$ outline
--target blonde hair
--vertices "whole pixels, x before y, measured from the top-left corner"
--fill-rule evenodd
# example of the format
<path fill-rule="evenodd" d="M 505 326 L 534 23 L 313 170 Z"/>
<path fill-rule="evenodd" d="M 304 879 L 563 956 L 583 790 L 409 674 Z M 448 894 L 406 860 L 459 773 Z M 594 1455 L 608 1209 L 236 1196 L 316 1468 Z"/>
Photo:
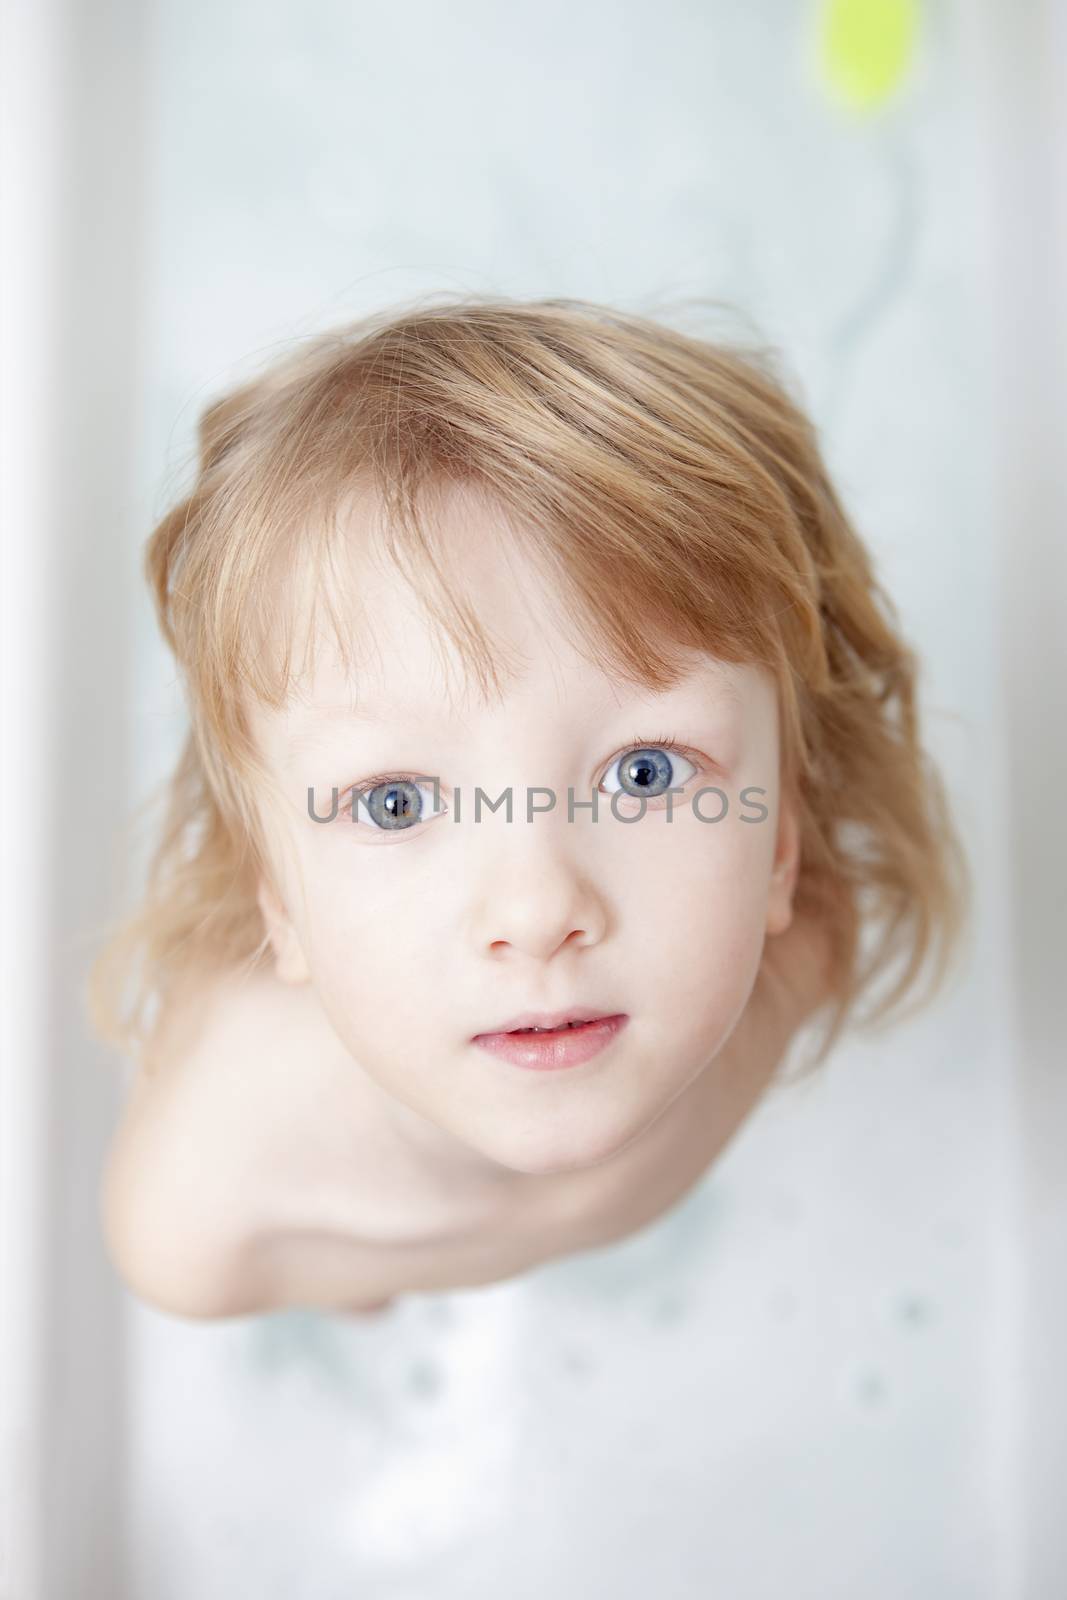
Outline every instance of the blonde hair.
<path fill-rule="evenodd" d="M 352 491 L 372 485 L 387 513 L 385 537 L 398 570 L 415 583 L 483 687 L 497 678 L 493 653 L 477 617 L 451 589 L 420 506 L 441 486 L 457 482 L 485 490 L 520 523 L 525 550 L 555 573 L 565 610 L 589 630 L 600 660 L 658 689 L 675 681 L 668 642 L 771 668 L 779 691 L 783 788 L 796 798 L 801 854 L 794 908 L 819 920 L 832 943 L 832 1015 L 817 1065 L 849 1022 L 872 1026 L 923 1006 L 941 986 L 963 921 L 968 877 L 940 778 L 922 750 L 917 722 L 917 661 L 828 478 L 812 423 L 789 394 L 769 349 L 697 338 L 640 316 L 580 301 L 462 297 L 378 314 L 302 342 L 204 410 L 199 424 L 199 469 L 193 488 L 158 524 L 147 543 L 146 568 L 162 631 L 184 677 L 191 719 L 141 906 L 105 947 L 91 972 L 89 1000 L 94 1028 L 124 1051 L 147 1058 L 161 1012 L 182 976 L 270 959 L 256 887 L 267 862 L 254 803 L 259 766 L 246 703 L 283 704 L 292 676 L 292 644 L 280 577 L 308 554 L 319 576 L 337 541 L 338 513 Z M 282 652 L 263 647 L 282 634 Z"/>

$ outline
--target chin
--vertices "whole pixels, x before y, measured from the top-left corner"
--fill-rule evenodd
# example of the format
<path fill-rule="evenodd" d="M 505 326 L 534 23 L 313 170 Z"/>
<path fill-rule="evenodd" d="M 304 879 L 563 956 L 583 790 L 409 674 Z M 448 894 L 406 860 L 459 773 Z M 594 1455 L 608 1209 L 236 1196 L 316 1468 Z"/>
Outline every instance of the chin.
<path fill-rule="evenodd" d="M 493 1141 L 495 1148 L 482 1147 L 492 1158 L 512 1170 L 534 1176 L 555 1176 L 592 1169 L 611 1160 L 641 1135 L 654 1119 L 651 1115 L 637 1124 L 560 1128 L 528 1129 L 522 1139 Z"/>

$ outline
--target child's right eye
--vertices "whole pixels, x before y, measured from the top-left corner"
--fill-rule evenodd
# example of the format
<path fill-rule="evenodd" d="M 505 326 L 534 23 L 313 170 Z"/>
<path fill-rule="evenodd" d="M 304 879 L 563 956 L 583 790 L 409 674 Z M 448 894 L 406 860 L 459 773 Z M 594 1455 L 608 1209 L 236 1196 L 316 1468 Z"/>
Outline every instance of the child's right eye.
<path fill-rule="evenodd" d="M 400 775 L 380 777 L 349 791 L 349 803 L 341 807 L 341 815 L 376 832 L 391 833 L 410 831 L 422 823 L 444 814 L 447 808 L 443 806 L 436 812 L 431 811 L 435 794 L 435 786 L 414 776 Z M 423 801 L 422 794 L 429 794 L 429 800 Z"/>

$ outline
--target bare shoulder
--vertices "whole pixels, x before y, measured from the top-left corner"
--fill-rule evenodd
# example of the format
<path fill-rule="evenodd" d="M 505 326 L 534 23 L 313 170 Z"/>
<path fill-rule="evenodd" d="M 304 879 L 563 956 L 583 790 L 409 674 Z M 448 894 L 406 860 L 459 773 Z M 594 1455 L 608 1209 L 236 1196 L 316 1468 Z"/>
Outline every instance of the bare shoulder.
<path fill-rule="evenodd" d="M 271 1308 L 271 1280 L 259 1241 L 285 1222 L 285 1205 L 305 1153 L 300 1119 L 301 1093 L 309 1089 L 328 1043 L 310 996 L 266 971 L 234 971 L 186 987 L 159 1032 L 155 1068 L 136 1077 L 107 1155 L 100 1193 L 102 1223 L 109 1253 L 122 1278 L 139 1297 L 174 1315 L 209 1318 L 244 1314 Z"/>

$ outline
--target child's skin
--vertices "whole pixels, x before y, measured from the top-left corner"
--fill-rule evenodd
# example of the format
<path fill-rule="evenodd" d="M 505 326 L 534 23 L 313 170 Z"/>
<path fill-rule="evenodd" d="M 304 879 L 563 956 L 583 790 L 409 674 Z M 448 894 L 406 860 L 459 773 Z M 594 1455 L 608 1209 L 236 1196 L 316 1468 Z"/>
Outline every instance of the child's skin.
<path fill-rule="evenodd" d="M 401 578 L 363 554 L 352 636 L 365 644 L 353 684 L 323 634 L 314 669 L 283 712 L 256 708 L 253 728 L 278 790 L 262 807 L 276 885 L 262 879 L 259 898 L 275 954 L 275 971 L 217 977 L 174 1015 L 156 1079 L 138 1081 L 110 1153 L 103 1194 L 106 1234 L 118 1269 L 141 1296 L 180 1315 L 225 1316 L 299 1304 L 368 1310 L 401 1294 L 485 1283 L 626 1235 L 660 1215 L 697 1181 L 758 1101 L 796 1028 L 826 999 L 824 938 L 792 917 L 799 848 L 793 808 L 779 792 L 779 732 L 773 680 L 767 669 L 688 654 L 689 675 L 662 695 L 605 675 L 568 633 L 550 584 L 501 535 L 490 505 L 458 490 L 448 500 L 446 531 L 468 595 L 513 670 L 500 701 L 453 689 L 463 669 Z M 580 1006 L 630 1018 L 610 1045 L 585 1065 L 550 1073 L 518 1069 L 471 1042 L 521 1012 Z M 426 820 L 390 832 L 348 815 L 349 790 L 384 778 L 419 777 Z M 662 797 L 610 806 L 628 751 L 660 746 L 672 736 L 673 820 Z M 713 784 L 729 797 L 722 822 L 702 822 L 690 798 Z M 352 506 L 353 547 L 366 551 L 375 509 L 368 499 Z M 552 788 L 557 807 L 526 822 L 526 788 Z M 515 812 L 473 810 L 476 787 L 494 799 L 511 786 Z M 325 817 L 335 786 L 342 810 L 327 824 L 308 816 L 307 788 Z M 598 814 L 566 811 L 569 785 L 580 802 L 599 789 Z M 345 712 L 355 697 L 373 715 L 357 721 Z M 699 809 L 714 818 L 722 801 L 708 794 Z M 744 806 L 743 788 L 765 791 Z"/>

